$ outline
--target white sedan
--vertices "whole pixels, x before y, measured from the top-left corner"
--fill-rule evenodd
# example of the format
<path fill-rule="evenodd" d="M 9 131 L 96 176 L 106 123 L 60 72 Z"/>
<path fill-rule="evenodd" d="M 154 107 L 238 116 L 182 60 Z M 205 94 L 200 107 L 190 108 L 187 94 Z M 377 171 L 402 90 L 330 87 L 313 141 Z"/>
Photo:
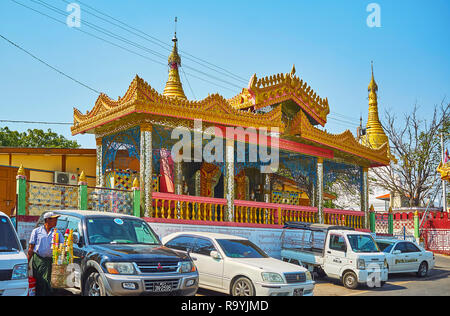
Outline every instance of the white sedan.
<path fill-rule="evenodd" d="M 423 277 L 427 276 L 429 271 L 435 266 L 435 258 L 433 253 L 424 249 L 413 242 L 391 239 L 377 239 L 376 241 L 380 249 L 385 253 L 388 263 L 389 273 L 404 273 L 415 272 L 419 277 Z"/>
<path fill-rule="evenodd" d="M 202 232 L 179 232 L 167 236 L 161 239 L 166 247 L 176 250 L 190 253 L 199 273 L 199 287 L 236 296 L 312 296 L 315 283 L 312 279 L 310 272 L 302 267 L 269 257 L 266 253 L 247 239 L 235 236 Z"/>

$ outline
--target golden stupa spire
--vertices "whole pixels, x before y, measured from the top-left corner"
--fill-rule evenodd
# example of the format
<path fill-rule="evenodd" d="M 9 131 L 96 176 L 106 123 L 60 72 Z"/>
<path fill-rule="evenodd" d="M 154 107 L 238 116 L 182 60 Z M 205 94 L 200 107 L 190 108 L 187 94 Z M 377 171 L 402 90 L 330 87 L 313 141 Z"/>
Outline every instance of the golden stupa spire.
<path fill-rule="evenodd" d="M 183 99 L 187 99 L 184 93 L 182 86 L 178 69 L 181 65 L 181 58 L 178 53 L 177 44 L 178 40 L 176 36 L 176 29 L 175 34 L 172 40 L 174 43 L 173 49 L 170 55 L 168 60 L 169 70 L 169 76 L 163 94 L 165 96 L 174 97 Z M 175 18 L 175 23 L 177 22 L 177 18 Z"/>
<path fill-rule="evenodd" d="M 372 148 L 378 148 L 389 141 L 384 131 L 381 123 L 379 119 L 378 108 L 378 104 L 377 97 L 378 87 L 374 78 L 373 65 L 372 61 L 372 75 L 370 83 L 368 87 L 369 95 L 369 110 L 368 119 L 366 127 L 367 128 L 366 133 L 365 139 L 363 141 L 364 144 Z"/>

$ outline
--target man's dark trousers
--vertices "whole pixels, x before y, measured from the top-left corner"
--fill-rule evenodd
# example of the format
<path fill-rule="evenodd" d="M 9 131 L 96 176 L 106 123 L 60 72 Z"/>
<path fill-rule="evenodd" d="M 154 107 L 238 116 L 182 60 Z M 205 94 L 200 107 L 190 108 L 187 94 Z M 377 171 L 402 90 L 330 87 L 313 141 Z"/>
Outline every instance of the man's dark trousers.
<path fill-rule="evenodd" d="M 48 296 L 52 295 L 51 280 L 52 262 L 52 258 L 45 258 L 41 257 L 34 252 L 32 263 L 33 276 L 36 280 L 36 296 Z"/>

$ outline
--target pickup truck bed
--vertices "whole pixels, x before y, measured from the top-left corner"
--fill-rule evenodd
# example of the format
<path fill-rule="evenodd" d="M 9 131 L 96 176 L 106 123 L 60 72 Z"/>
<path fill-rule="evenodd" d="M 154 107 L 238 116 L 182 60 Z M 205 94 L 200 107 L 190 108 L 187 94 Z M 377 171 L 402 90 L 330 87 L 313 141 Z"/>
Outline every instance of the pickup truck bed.
<path fill-rule="evenodd" d="M 282 248 L 281 252 L 281 256 L 284 260 L 288 258 L 290 262 L 297 260 L 299 264 L 308 265 L 323 265 L 323 250 L 315 248 L 307 250 L 308 249 L 294 248 Z"/>

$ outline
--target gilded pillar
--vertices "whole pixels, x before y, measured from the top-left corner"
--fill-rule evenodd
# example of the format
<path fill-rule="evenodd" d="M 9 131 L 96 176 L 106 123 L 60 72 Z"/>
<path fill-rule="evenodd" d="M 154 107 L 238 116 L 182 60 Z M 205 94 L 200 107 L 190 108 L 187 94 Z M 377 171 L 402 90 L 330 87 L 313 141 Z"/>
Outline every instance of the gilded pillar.
<path fill-rule="evenodd" d="M 271 203 L 271 178 L 269 173 L 267 173 L 263 175 L 264 177 L 264 188 L 263 186 L 264 194 L 264 202 L 267 203 Z M 264 224 L 268 224 L 270 219 L 269 218 L 269 210 L 265 208 L 263 217 L 264 221 Z"/>
<path fill-rule="evenodd" d="M 174 165 L 174 193 L 177 195 L 183 195 L 183 177 L 182 162 L 175 162 Z M 178 201 L 176 205 L 176 218 L 181 218 L 181 203 Z"/>
<path fill-rule="evenodd" d="M 370 219 L 369 208 L 369 197 L 368 176 L 368 168 L 362 168 L 362 180 L 361 201 L 361 210 L 364 212 L 365 216 L 365 229 L 369 229 L 370 228 L 370 224 L 369 217 Z"/>
<path fill-rule="evenodd" d="M 264 202 L 267 203 L 271 203 L 271 183 L 270 174 L 266 173 L 265 175 L 264 173 Z"/>
<path fill-rule="evenodd" d="M 153 156 L 152 147 L 152 125 L 147 124 L 141 126 L 140 137 L 140 173 L 141 195 L 141 205 L 144 210 L 144 217 L 153 217 L 152 204 L 152 154 Z"/>
<path fill-rule="evenodd" d="M 183 193 L 183 175 L 182 162 L 175 162 L 174 165 L 174 186 L 175 194 L 178 195 L 182 195 Z"/>
<path fill-rule="evenodd" d="M 104 181 L 103 166 L 103 153 L 102 138 L 96 138 L 96 157 L 97 155 L 96 164 L 96 186 L 99 187 L 104 187 L 105 185 Z"/>
<path fill-rule="evenodd" d="M 317 218 L 318 223 L 323 224 L 324 222 L 324 217 L 323 208 L 324 196 L 323 198 L 324 192 L 324 173 L 323 162 L 323 158 L 318 158 L 317 163 L 317 191 L 316 189 L 317 197 L 317 205 L 318 209 Z"/>
<path fill-rule="evenodd" d="M 225 163 L 224 179 L 225 185 L 225 197 L 227 201 L 226 210 L 224 216 L 225 221 L 232 222 L 234 219 L 234 159 L 234 139 L 226 139 Z"/>

